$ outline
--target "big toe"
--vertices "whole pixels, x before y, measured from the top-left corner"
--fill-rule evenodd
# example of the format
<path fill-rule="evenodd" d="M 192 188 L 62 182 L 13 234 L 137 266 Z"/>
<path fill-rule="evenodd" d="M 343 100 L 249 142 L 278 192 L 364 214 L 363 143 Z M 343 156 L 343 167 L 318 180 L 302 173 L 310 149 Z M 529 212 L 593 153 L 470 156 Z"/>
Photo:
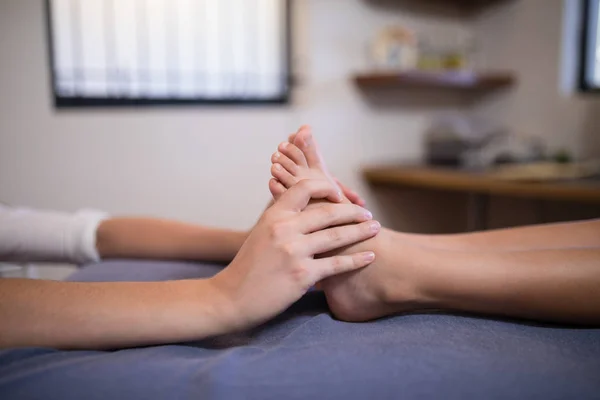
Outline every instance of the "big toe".
<path fill-rule="evenodd" d="M 309 168 L 324 168 L 324 163 L 316 142 L 312 134 L 310 127 L 306 126 L 303 126 L 296 135 L 294 139 L 294 144 L 301 149 L 304 154 L 308 164 Z"/>

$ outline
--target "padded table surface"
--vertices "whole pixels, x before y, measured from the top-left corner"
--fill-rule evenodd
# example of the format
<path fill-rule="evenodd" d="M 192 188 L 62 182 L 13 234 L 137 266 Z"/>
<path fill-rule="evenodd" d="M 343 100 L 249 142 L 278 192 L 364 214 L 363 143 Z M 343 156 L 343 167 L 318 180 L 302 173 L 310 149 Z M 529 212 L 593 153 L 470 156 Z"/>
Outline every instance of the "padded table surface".
<path fill-rule="evenodd" d="M 514 399 L 600 399 L 600 330 L 545 325 L 463 316 L 430 314 L 397 316 L 369 323 L 344 323 L 331 318 L 322 292 L 311 292 L 274 321 L 249 331 L 197 342 L 111 351 L 61 351 L 52 349 L 32 348 L 0 351 L 0 399 L 299 399 L 312 398 L 335 399 Z M 220 266 L 178 263 L 138 261 L 111 261 L 88 266 L 71 275 L 70 281 L 146 281 L 193 278 L 210 276 L 219 270 Z"/>

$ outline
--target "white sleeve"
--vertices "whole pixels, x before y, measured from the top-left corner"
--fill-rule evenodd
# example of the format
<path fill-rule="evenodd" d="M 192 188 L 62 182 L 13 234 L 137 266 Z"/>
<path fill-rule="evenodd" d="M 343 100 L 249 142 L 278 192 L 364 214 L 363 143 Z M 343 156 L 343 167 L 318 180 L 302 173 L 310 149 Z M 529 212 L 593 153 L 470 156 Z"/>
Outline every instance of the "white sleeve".
<path fill-rule="evenodd" d="M 82 210 L 72 214 L 49 211 L 41 211 L 22 208 L 13 208 L 0 205 L 0 261 L 29 262 L 64 262 L 77 264 L 98 261 L 99 255 L 96 246 L 96 230 L 102 221 L 108 218 L 107 214 L 94 210 Z"/>

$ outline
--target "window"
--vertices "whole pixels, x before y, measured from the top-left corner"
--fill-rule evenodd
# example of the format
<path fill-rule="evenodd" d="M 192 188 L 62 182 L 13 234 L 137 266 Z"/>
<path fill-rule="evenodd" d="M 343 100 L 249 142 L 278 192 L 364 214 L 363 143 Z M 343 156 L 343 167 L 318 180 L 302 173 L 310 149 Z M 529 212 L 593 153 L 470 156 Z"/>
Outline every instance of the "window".
<path fill-rule="evenodd" d="M 232 104 L 249 103 L 285 103 L 289 94 L 290 13 L 289 0 L 47 0 L 47 6 L 53 94 L 57 107 L 84 106 L 174 104 L 201 103 Z"/>
<path fill-rule="evenodd" d="M 581 62 L 579 78 L 579 86 L 580 90 L 589 92 L 596 91 L 600 91 L 600 37 L 598 36 L 600 33 L 599 25 L 600 21 L 599 15 L 600 11 L 600 0 L 581 0 L 584 2 L 583 6 L 581 32 Z"/>

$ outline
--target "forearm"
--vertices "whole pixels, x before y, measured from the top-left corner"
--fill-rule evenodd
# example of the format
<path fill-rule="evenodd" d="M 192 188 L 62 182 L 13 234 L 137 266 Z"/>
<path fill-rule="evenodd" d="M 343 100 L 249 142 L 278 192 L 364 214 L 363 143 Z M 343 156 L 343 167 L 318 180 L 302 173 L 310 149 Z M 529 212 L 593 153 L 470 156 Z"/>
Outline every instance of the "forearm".
<path fill-rule="evenodd" d="M 10 279 L 0 280 L 0 347 L 38 346 L 73 349 L 112 348 L 196 340 L 222 333 L 230 329 L 227 322 L 227 304 L 209 280 L 194 280 L 163 282 L 84 283 Z"/>
<path fill-rule="evenodd" d="M 547 321 L 600 325 L 600 249 L 563 249 L 505 253 L 461 252 L 424 252 L 421 259 L 428 267 L 427 282 L 427 293 L 433 307 L 448 310 L 501 315 Z"/>
<path fill-rule="evenodd" d="M 97 231 L 97 248 L 101 258 L 146 258 L 192 260 L 221 261 L 231 261 L 235 256 L 247 236 L 247 232 L 211 228 L 165 220 L 142 218 L 114 218 L 102 222 Z"/>
<path fill-rule="evenodd" d="M 600 220 L 578 222 L 541 225 L 462 234 L 440 235 L 430 235 L 404 234 L 407 240 L 420 245 L 438 249 L 456 251 L 512 251 L 546 249 L 600 247 Z"/>

